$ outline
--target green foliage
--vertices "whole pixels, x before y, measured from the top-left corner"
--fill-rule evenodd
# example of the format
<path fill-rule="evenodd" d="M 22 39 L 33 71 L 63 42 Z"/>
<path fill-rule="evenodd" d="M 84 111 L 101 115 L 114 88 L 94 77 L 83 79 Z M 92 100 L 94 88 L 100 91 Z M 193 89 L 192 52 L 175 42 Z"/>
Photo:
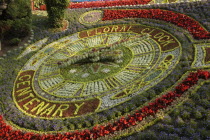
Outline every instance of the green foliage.
<path fill-rule="evenodd" d="M 183 119 L 186 119 L 190 118 L 190 113 L 186 111 L 183 111 L 181 115 Z"/>
<path fill-rule="evenodd" d="M 174 126 L 172 125 L 166 125 L 165 128 L 165 132 L 170 133 L 174 133 Z"/>
<path fill-rule="evenodd" d="M 86 128 L 87 127 L 91 127 L 91 123 L 90 122 L 86 120 L 85 123 Z"/>
<path fill-rule="evenodd" d="M 54 28 L 58 28 L 63 26 L 62 23 L 62 22 L 64 19 L 65 14 L 65 10 L 69 4 L 69 0 L 44 0 L 46 5 L 49 18 L 49 20 L 48 18 L 50 26 Z"/>
<path fill-rule="evenodd" d="M 202 117 L 202 115 L 200 111 L 196 110 L 194 113 L 195 118 L 197 119 L 201 119 Z"/>
<path fill-rule="evenodd" d="M 10 40 L 9 43 L 9 44 L 13 46 L 18 45 L 21 40 L 18 38 L 14 38 Z"/>
<path fill-rule="evenodd" d="M 178 116 L 176 120 L 176 125 L 181 126 L 183 126 L 185 123 L 182 118 Z"/>
<path fill-rule="evenodd" d="M 172 123 L 172 119 L 169 115 L 165 115 L 163 119 L 163 122 L 167 124 L 171 124 Z"/>
<path fill-rule="evenodd" d="M 200 100 L 199 104 L 206 108 L 209 108 L 210 106 L 210 101 L 207 99 L 204 99 Z"/>
<path fill-rule="evenodd" d="M 191 119 L 190 122 L 190 127 L 195 128 L 197 127 L 197 122 L 193 119 Z"/>
<path fill-rule="evenodd" d="M 126 107 L 122 110 L 126 113 L 128 113 L 130 111 L 129 107 Z"/>
<path fill-rule="evenodd" d="M 78 129 L 79 129 L 83 128 L 83 124 L 80 122 L 79 121 L 76 125 Z"/>
<path fill-rule="evenodd" d="M 8 23 L 7 28 L 4 33 L 4 38 L 8 39 L 6 40 L 10 39 L 10 40 L 14 38 L 22 38 L 28 35 L 30 32 L 31 27 L 30 20 L 29 18 L 21 18 L 23 19 L 10 20 L 4 21 L 4 26 L 6 23 L 7 25 Z"/>
<path fill-rule="evenodd" d="M 148 90 L 149 94 L 148 98 L 151 99 L 155 97 L 156 95 L 155 91 L 153 89 L 149 89 L 151 90 Z"/>
<path fill-rule="evenodd" d="M 44 0 L 34 0 L 34 6 L 38 8 L 41 6 L 39 5 L 44 5 Z"/>
<path fill-rule="evenodd" d="M 10 19 L 13 20 L 17 19 L 29 17 L 31 18 L 32 13 L 31 12 L 30 1 L 28 0 L 14 0 L 14 1 L 9 3 L 8 7 L 4 16 L 5 21 L 6 19 Z"/>
<path fill-rule="evenodd" d="M 108 114 L 107 119 L 110 120 L 114 119 L 115 117 L 115 112 L 110 112 L 112 113 Z"/>
<path fill-rule="evenodd" d="M 142 140 L 157 140 L 158 139 L 154 132 L 152 131 L 146 131 L 148 132 L 140 133 L 138 134 L 137 139 Z"/>
<path fill-rule="evenodd" d="M 122 116 L 122 112 L 121 111 L 117 111 L 116 114 L 117 117 Z"/>
<path fill-rule="evenodd" d="M 195 132 L 195 130 L 194 129 L 190 127 L 186 127 L 184 130 L 185 135 L 189 136 L 189 137 L 193 135 Z"/>
<path fill-rule="evenodd" d="M 75 125 L 71 123 L 69 125 L 70 130 L 74 130 L 75 129 Z"/>
<path fill-rule="evenodd" d="M 12 2 L 11 1 L 8 5 L 8 8 L 2 14 L 0 17 L 1 22 L 0 23 L 0 30 L 1 38 L 6 41 L 11 40 L 11 42 L 8 42 L 12 44 L 10 45 L 14 45 L 18 44 L 19 40 L 17 38 L 19 38 L 20 39 L 26 36 L 30 33 L 31 25 L 31 15 L 30 1 L 28 0 L 16 0 Z M 16 38 L 17 39 L 12 40 L 14 38 Z"/>
<path fill-rule="evenodd" d="M 194 101 L 200 100 L 200 96 L 197 94 L 193 94 L 190 96 L 193 100 L 196 100 Z"/>

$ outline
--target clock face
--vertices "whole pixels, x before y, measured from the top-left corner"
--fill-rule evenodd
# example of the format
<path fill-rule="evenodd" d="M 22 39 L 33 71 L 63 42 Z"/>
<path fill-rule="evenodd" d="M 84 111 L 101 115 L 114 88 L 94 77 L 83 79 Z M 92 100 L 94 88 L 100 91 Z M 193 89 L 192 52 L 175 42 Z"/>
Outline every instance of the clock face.
<path fill-rule="evenodd" d="M 18 108 L 27 114 L 38 117 L 56 118 L 73 117 L 101 111 L 117 105 L 132 98 L 160 82 L 164 78 L 171 72 L 178 62 L 181 54 L 181 48 L 180 44 L 175 37 L 163 30 L 141 25 L 111 25 L 80 32 L 63 38 L 52 43 L 46 46 L 35 54 L 25 65 L 20 72 L 16 80 L 13 95 L 15 101 Z"/>

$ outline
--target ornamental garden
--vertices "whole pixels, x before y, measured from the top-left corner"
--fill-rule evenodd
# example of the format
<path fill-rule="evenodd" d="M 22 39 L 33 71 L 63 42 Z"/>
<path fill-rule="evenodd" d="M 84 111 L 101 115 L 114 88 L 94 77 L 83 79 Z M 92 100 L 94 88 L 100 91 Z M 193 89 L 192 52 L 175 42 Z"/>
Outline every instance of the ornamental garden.
<path fill-rule="evenodd" d="M 37 140 L 41 139 L 66 140 L 101 139 L 105 140 L 118 139 L 126 140 L 131 139 L 178 139 L 209 139 L 210 120 L 210 59 L 209 55 L 210 51 L 210 5 L 209 1 L 194 1 L 190 2 L 176 1 L 136 1 L 132 0 L 112 1 L 68 2 L 64 0 L 59 2 L 51 3 L 39 0 L 26 4 L 32 11 L 25 20 L 19 16 L 14 16 L 11 10 L 15 3 L 7 1 L 7 9 L 3 11 L 0 17 L 2 48 L 0 62 L 0 139 L 26 139 Z M 64 15 L 57 16 L 56 12 L 52 13 L 53 8 L 63 11 Z M 18 35 L 18 27 L 25 30 L 27 26 L 28 32 L 22 29 Z M 16 26 L 17 22 L 22 26 Z"/>

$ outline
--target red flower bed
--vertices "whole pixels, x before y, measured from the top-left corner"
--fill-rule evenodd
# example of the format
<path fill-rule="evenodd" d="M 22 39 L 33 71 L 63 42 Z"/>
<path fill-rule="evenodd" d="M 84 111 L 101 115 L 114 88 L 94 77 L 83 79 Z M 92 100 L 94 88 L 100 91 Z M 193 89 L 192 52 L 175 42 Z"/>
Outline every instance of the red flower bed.
<path fill-rule="evenodd" d="M 152 0 L 119 0 L 121 1 L 117 0 L 113 0 L 115 1 L 89 1 L 74 3 L 76 2 L 70 2 L 69 6 L 67 7 L 72 9 L 77 8 L 86 8 L 101 7 L 119 6 L 128 5 L 142 5 L 147 4 Z M 35 8 L 35 10 L 46 10 L 46 6 L 45 5 L 41 5 L 40 8 Z"/>
<path fill-rule="evenodd" d="M 176 25 L 183 28 L 187 30 L 192 34 L 195 39 L 210 39 L 210 32 L 206 31 L 197 21 L 191 18 L 186 15 L 178 13 L 176 13 L 172 11 L 157 9 L 149 9 L 139 10 L 135 9 L 129 10 L 110 10 L 106 9 L 108 10 L 104 10 L 103 19 L 101 20 L 109 20 L 127 18 L 145 18 L 162 20 Z"/>
<path fill-rule="evenodd" d="M 59 134 L 59 133 L 55 135 L 49 134 L 45 135 L 45 134 L 41 135 L 32 133 L 24 133 L 20 131 L 16 131 L 11 128 L 10 126 L 6 125 L 4 121 L 2 116 L 0 116 L 0 139 L 15 140 L 27 140 L 31 139 L 42 140 L 69 140 L 67 139 L 74 140 L 72 139 L 81 140 L 89 140 L 93 138 L 95 139 L 99 137 L 111 134 L 115 131 L 123 130 L 131 126 L 136 125 L 136 122 L 141 121 L 148 116 L 153 115 L 159 111 L 160 110 L 165 108 L 170 105 L 175 99 L 179 97 L 186 91 L 197 83 L 199 79 L 206 79 L 204 80 L 210 79 L 210 72 L 206 71 L 198 70 L 198 71 L 194 73 L 190 73 L 188 77 L 181 83 L 176 87 L 174 91 L 169 92 L 152 102 L 147 106 L 144 107 L 137 111 L 136 112 L 135 114 L 131 115 L 126 118 L 122 117 L 119 121 L 114 122 L 113 124 L 109 124 L 105 126 L 101 125 L 102 126 L 96 126 L 92 129 L 90 130 L 76 131 L 72 133 L 68 132 L 64 134 Z"/>
<path fill-rule="evenodd" d="M 100 1 L 86 2 L 74 3 L 70 3 L 69 8 L 86 8 L 101 7 L 119 6 L 128 5 L 138 5 L 142 4 L 141 5 L 147 4 L 152 0 L 122 0 L 118 1 L 118 0 L 116 1 Z"/>

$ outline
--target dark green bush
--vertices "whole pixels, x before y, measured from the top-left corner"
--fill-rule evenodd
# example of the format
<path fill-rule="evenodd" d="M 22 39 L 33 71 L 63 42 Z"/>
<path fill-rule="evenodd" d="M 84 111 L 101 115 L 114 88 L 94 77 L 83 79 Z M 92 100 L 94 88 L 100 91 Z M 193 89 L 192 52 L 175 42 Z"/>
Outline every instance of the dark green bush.
<path fill-rule="evenodd" d="M 4 38 L 8 40 L 9 39 L 18 38 L 22 38 L 27 36 L 30 32 L 31 27 L 30 20 L 29 18 L 22 18 L 24 19 L 8 20 L 3 23 L 5 24 L 9 24 L 7 25 L 8 27 L 5 32 L 4 34 Z"/>
<path fill-rule="evenodd" d="M 18 38 L 14 38 L 10 40 L 9 43 L 9 44 L 13 46 L 18 45 L 21 40 Z"/>
<path fill-rule="evenodd" d="M 5 10 L 4 11 L 0 17 L 0 34 L 2 35 L 0 38 L 6 41 L 13 39 L 13 38 L 19 38 L 20 39 L 29 35 L 31 27 L 31 14 L 30 1 L 28 0 L 15 0 L 15 1 L 8 3 L 8 8 Z M 16 42 L 17 42 L 17 39 L 16 40 L 15 39 L 12 41 Z"/>
<path fill-rule="evenodd" d="M 28 17 L 31 18 L 32 12 L 31 14 L 30 0 L 14 0 L 14 1 L 9 3 L 8 6 L 8 7 L 4 15 L 3 14 L 3 19 L 5 20 L 10 19 L 12 20 L 24 18 Z"/>
<path fill-rule="evenodd" d="M 54 28 L 58 28 L 63 26 L 62 23 L 62 22 L 64 19 L 65 14 L 65 10 L 69 4 L 69 0 L 45 0 L 45 3 L 46 5 L 49 18 L 49 20 L 48 18 L 50 26 Z"/>

